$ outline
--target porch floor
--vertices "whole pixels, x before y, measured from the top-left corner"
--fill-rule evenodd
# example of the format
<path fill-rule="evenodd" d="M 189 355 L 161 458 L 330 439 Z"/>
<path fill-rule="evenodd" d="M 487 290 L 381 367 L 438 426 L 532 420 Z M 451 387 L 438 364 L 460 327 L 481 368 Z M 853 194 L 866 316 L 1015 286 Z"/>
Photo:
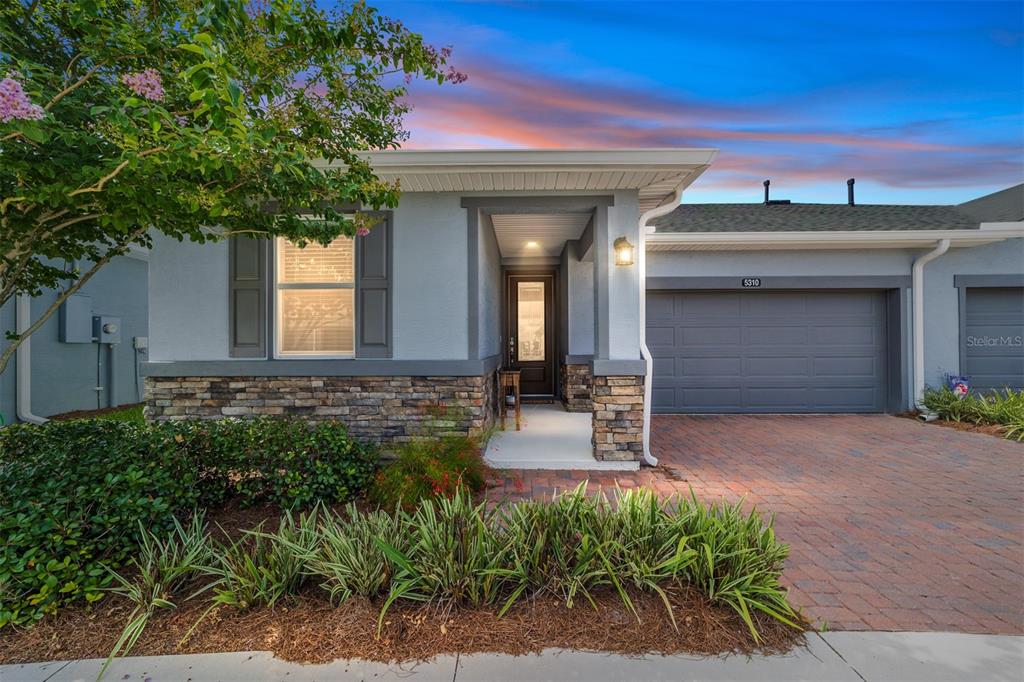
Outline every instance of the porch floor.
<path fill-rule="evenodd" d="M 594 459 L 591 440 L 592 432 L 592 416 L 588 413 L 577 413 L 567 412 L 558 404 L 524 405 L 521 414 L 521 430 L 516 432 L 513 414 L 506 419 L 506 428 L 503 432 L 500 427 L 490 439 L 484 457 L 487 464 L 494 468 L 503 469 L 593 470 L 616 471 L 635 471 L 639 469 L 639 462 L 599 461 Z"/>

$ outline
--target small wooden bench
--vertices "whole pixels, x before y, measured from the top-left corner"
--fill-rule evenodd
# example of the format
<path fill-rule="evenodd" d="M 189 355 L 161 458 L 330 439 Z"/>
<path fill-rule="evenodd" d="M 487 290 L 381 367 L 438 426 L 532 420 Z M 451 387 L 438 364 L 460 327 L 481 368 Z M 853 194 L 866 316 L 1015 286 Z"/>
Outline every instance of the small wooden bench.
<path fill-rule="evenodd" d="M 515 422 L 516 430 L 519 431 L 521 425 L 520 370 L 499 370 L 500 399 L 501 429 L 505 430 L 505 421 L 509 406 L 507 398 L 510 388 L 514 397 Z"/>

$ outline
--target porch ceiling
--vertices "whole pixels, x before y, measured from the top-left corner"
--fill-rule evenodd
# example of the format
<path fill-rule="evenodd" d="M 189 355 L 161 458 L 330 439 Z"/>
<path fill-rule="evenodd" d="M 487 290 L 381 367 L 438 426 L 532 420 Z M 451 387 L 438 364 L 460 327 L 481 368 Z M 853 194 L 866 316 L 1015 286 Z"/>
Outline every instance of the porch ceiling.
<path fill-rule="evenodd" d="M 591 213 L 564 213 L 560 214 L 494 214 L 490 215 L 502 257 L 556 257 L 560 255 L 566 241 L 580 238 L 591 218 Z"/>
<path fill-rule="evenodd" d="M 645 211 L 658 206 L 671 198 L 675 190 L 688 186 L 706 169 L 716 154 L 714 149 L 658 149 L 592 150 L 535 149 L 531 150 L 401 150 L 367 153 L 366 157 L 382 179 L 399 182 L 403 191 L 458 192 L 488 192 L 611 191 L 619 189 L 639 190 L 640 210 Z"/>

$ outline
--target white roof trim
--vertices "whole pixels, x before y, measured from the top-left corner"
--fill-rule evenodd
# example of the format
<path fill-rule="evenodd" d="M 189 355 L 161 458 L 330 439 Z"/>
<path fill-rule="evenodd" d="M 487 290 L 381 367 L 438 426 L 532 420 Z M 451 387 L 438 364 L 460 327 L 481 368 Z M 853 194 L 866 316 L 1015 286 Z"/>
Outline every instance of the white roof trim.
<path fill-rule="evenodd" d="M 726 233 L 655 233 L 646 235 L 647 251 L 755 250 L 836 249 L 867 248 L 918 248 L 930 245 L 942 239 L 949 239 L 952 247 L 971 247 L 1016 238 L 1024 238 L 1024 226 L 1020 223 L 989 223 L 976 230 L 837 231 L 744 232 Z"/>
<path fill-rule="evenodd" d="M 705 170 L 717 154 L 717 150 L 700 148 L 661 148 L 657 149 L 541 149 L 489 150 L 395 150 L 363 153 L 377 174 L 383 180 L 398 181 L 404 192 L 457 192 L 462 193 L 511 192 L 530 193 L 565 192 L 588 193 L 622 190 L 638 190 L 641 213 L 672 199 L 678 188 L 688 186 Z"/>
<path fill-rule="evenodd" d="M 717 149 L 703 148 L 651 148 L 647 149 L 524 149 L 502 150 L 471 149 L 463 150 L 394 150 L 366 153 L 362 155 L 369 160 L 375 169 L 400 168 L 410 170 L 414 168 L 445 167 L 479 168 L 516 167 L 521 171 L 528 167 L 536 169 L 577 169 L 581 166 L 593 168 L 628 166 L 635 166 L 650 169 L 706 165 L 711 163 L 717 153 Z"/>

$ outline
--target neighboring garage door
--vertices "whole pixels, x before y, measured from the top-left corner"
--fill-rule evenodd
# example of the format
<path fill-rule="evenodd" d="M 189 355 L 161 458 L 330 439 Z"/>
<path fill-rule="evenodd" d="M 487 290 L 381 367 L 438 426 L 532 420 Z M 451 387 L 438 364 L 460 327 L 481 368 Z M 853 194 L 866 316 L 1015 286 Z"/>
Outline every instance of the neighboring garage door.
<path fill-rule="evenodd" d="M 653 407 L 654 412 L 883 412 L 886 407 L 886 358 L 885 299 L 882 292 L 854 291 L 653 291 L 648 293 L 647 318 L 647 344 L 654 358 Z"/>
<path fill-rule="evenodd" d="M 1024 288 L 1018 287 L 1001 288 L 967 288 L 965 299 L 966 304 L 963 373 L 970 378 L 971 387 L 980 390 L 1008 387 L 1020 390 L 1024 388 Z"/>

